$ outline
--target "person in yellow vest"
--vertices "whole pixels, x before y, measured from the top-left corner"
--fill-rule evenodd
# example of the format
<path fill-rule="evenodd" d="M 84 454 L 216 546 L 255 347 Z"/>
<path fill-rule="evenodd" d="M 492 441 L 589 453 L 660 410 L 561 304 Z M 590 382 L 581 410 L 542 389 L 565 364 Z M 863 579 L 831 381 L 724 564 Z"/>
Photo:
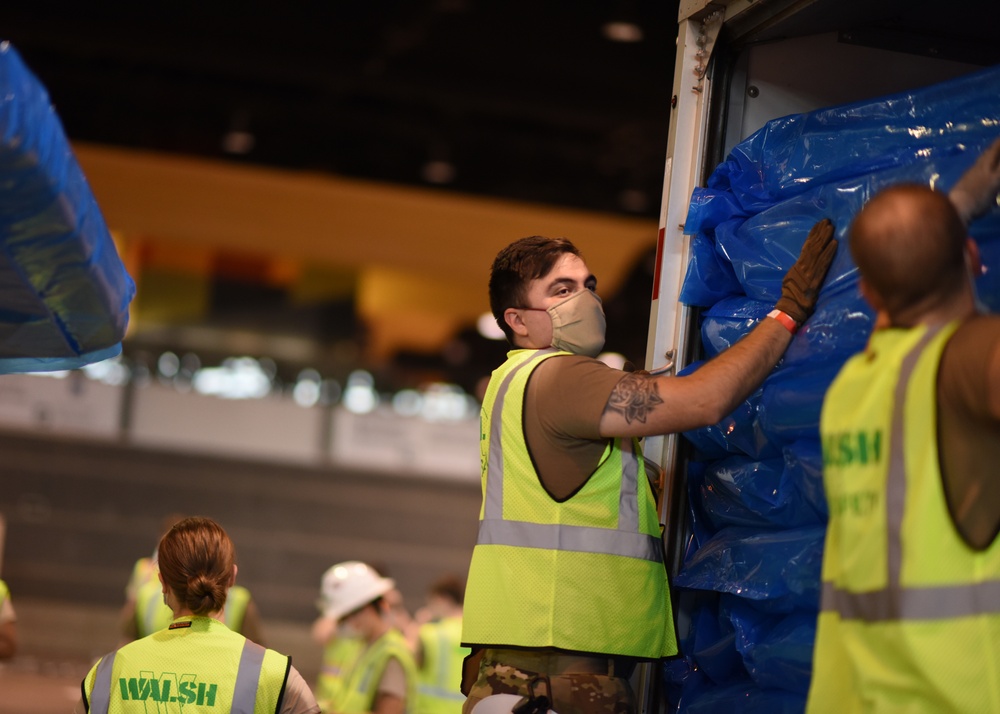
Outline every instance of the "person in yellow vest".
<path fill-rule="evenodd" d="M 461 645 L 462 617 L 465 585 L 461 579 L 453 575 L 445 575 L 436 580 L 429 588 L 426 605 L 416 613 L 411 636 L 418 672 L 418 693 L 415 714 L 459 714 L 465 699 L 460 690 L 463 662 L 470 650 Z"/>
<path fill-rule="evenodd" d="M 845 364 L 825 395 L 820 424 L 829 519 L 822 568 L 821 602 L 807 710 L 810 714 L 868 712 L 983 714 L 1000 711 L 1000 483 L 996 471 L 1000 458 L 1000 318 L 979 312 L 973 279 L 980 273 L 979 251 L 966 232 L 966 224 L 994 206 L 1000 186 L 1000 139 L 985 151 L 947 195 L 925 185 L 905 184 L 883 189 L 862 208 L 850 227 L 850 250 L 859 271 L 861 293 L 877 312 L 876 327 L 865 350 Z"/>
<path fill-rule="evenodd" d="M 315 689 L 316 698 L 322 710 L 330 711 L 344 684 L 344 679 L 365 647 L 364 641 L 358 633 L 338 620 L 334 594 L 341 580 L 337 572 L 337 566 L 333 566 L 324 573 L 321 582 L 321 595 L 318 604 L 321 614 L 314 622 L 311 631 L 313 639 L 323 647 L 322 661 Z"/>
<path fill-rule="evenodd" d="M 18 636 L 15 613 L 7 584 L 0 579 L 0 660 L 12 658 L 16 653 L 18 644 Z"/>
<path fill-rule="evenodd" d="M 467 714 L 484 698 L 497 693 L 539 695 L 538 684 L 550 694 L 551 708 L 563 714 L 584 711 L 634 712 L 635 700 L 629 679 L 636 663 L 670 656 L 677 652 L 658 512 L 637 437 L 679 432 L 717 423 L 756 389 L 775 366 L 797 330 L 811 313 L 837 246 L 831 222 L 822 219 L 805 236 L 799 258 L 786 274 L 776 308 L 736 345 L 683 377 L 616 370 L 596 359 L 604 344 L 605 320 L 594 277 L 575 246 L 565 238 L 528 237 L 515 242 L 499 252 L 492 266 L 489 289 L 492 314 L 513 348 L 489 381 L 481 411 L 481 461 L 483 497 L 479 531 L 467 581 L 462 642 L 473 649 L 462 680 Z"/>
<path fill-rule="evenodd" d="M 220 712 L 244 712 L 258 714 L 319 714 L 320 710 L 307 684 L 285 655 L 263 647 L 228 629 L 219 619 L 227 596 L 236 578 L 235 547 L 221 526 L 208 518 L 191 517 L 178 522 L 161 538 L 158 549 L 158 575 L 162 594 L 175 616 L 168 628 L 128 644 L 100 658 L 82 681 L 82 697 L 74 711 L 78 714 L 144 714 L 149 711 Z"/>
<path fill-rule="evenodd" d="M 141 638 L 169 626 L 173 618 L 170 608 L 164 604 L 158 580 L 154 579 L 141 586 L 136 593 L 133 617 L 125 624 L 124 633 L 128 641 Z M 261 617 L 249 590 L 241 585 L 234 585 L 229 591 L 221 618 L 228 628 L 243 635 L 258 644 L 266 646 L 262 632 Z"/>
<path fill-rule="evenodd" d="M 408 644 L 403 634 L 393 626 L 389 606 L 383 596 L 396 588 L 393 580 L 382 576 L 370 566 L 359 561 L 346 561 L 329 568 L 323 584 L 324 614 L 337 623 L 345 637 L 358 637 L 363 645 L 361 652 L 340 675 L 341 681 L 334 691 L 332 700 L 324 710 L 338 714 L 358 714 L 369 712 L 376 714 L 401 714 L 412 711 L 416 698 L 416 667 Z"/>
<path fill-rule="evenodd" d="M 155 551 L 152 556 L 138 559 L 134 565 L 131 577 L 126 587 L 126 600 L 120 614 L 122 636 L 119 645 L 144 637 L 170 625 L 174 615 L 164 602 L 157 574 L 157 559 Z M 221 620 L 232 630 L 265 647 L 260 614 L 248 588 L 235 584 L 226 597 L 226 604 Z M 163 519 L 163 532 L 168 531 L 171 526 L 183 518 L 180 514 L 171 514 Z"/>

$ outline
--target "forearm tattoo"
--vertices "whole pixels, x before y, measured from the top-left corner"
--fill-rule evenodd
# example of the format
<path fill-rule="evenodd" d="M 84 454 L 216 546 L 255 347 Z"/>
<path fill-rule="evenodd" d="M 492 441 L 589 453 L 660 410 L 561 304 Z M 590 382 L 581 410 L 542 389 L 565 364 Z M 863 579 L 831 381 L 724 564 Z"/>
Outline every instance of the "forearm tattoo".
<path fill-rule="evenodd" d="M 609 397 L 606 409 L 623 415 L 627 423 L 635 421 L 645 423 L 650 412 L 658 405 L 664 403 L 658 394 L 656 381 L 637 374 L 630 373 L 620 380 Z"/>

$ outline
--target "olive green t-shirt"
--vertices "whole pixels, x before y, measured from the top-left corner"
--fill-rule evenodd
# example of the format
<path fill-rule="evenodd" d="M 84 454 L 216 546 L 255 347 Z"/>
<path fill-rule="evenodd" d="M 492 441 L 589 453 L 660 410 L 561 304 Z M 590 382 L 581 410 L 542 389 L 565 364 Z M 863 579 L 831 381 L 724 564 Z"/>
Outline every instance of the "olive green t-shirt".
<path fill-rule="evenodd" d="M 524 426 L 529 452 L 543 486 L 557 501 L 565 500 L 582 487 L 598 465 L 610 439 L 600 437 L 599 426 L 601 417 L 611 392 L 626 373 L 608 366 L 598 360 L 579 355 L 567 355 L 548 358 L 535 369 L 529 379 L 525 397 Z"/>

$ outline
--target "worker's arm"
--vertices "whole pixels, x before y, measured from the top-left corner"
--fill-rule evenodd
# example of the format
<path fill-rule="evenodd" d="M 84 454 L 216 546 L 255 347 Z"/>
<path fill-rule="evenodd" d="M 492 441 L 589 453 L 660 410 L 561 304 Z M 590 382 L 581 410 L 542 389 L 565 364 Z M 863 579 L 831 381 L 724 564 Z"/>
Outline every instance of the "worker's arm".
<path fill-rule="evenodd" d="M 950 200 L 966 224 L 980 217 L 997 205 L 998 193 L 1000 189 L 1000 139 L 997 139 L 980 155 L 976 161 L 962 176 L 948 194 Z"/>
<path fill-rule="evenodd" d="M 17 650 L 18 645 L 17 628 L 14 620 L 0 624 L 0 660 L 13 657 Z"/>
<path fill-rule="evenodd" d="M 377 693 L 373 707 L 373 714 L 405 714 L 406 709 L 405 704 L 405 699 L 395 695 L 382 692 Z"/>
<path fill-rule="evenodd" d="M 791 332 L 776 319 L 764 318 L 747 336 L 691 374 L 681 377 L 631 373 L 622 378 L 610 395 L 600 420 L 601 437 L 645 436 L 680 432 L 717 423 L 757 389 L 778 362 L 791 340 Z M 801 325 L 812 312 L 821 286 L 837 249 L 832 223 L 825 218 L 812 227 L 798 259 L 782 281 L 782 297 L 775 306 Z"/>

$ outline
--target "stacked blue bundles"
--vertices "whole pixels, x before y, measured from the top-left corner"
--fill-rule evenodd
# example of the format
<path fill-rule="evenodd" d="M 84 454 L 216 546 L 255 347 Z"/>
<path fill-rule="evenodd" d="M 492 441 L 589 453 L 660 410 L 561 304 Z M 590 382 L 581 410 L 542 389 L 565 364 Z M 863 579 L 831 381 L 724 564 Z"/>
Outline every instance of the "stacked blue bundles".
<path fill-rule="evenodd" d="M 71 149 L 47 93 L 9 43 L 0 43 L 0 373 L 71 369 L 119 354 L 128 321 L 128 306 L 135 292 L 133 281 L 124 268 L 95 199 Z"/>
<path fill-rule="evenodd" d="M 771 309 L 780 295 L 782 276 L 793 263 L 810 228 L 823 217 L 832 219 L 840 245 L 814 314 L 794 338 L 781 363 L 756 393 L 720 424 L 685 434 L 695 454 L 687 469 L 693 533 L 680 574 L 675 579 L 681 616 L 690 623 L 681 642 L 682 657 L 665 665 L 664 676 L 671 706 L 682 712 L 802 712 L 809 684 L 826 516 L 818 426 L 823 394 L 845 360 L 865 346 L 875 316 L 860 296 L 847 244 L 849 223 L 865 202 L 883 187 L 900 182 L 920 182 L 946 191 L 1000 133 L 1000 67 L 919 90 L 773 120 L 738 146 L 693 196 L 685 228 L 692 237 L 692 257 L 679 299 L 701 309 L 702 344 L 707 359 L 732 345 Z M 980 301 L 992 311 L 1000 307 L 1000 215 L 996 210 L 970 227 L 988 269 L 977 284 Z"/>

